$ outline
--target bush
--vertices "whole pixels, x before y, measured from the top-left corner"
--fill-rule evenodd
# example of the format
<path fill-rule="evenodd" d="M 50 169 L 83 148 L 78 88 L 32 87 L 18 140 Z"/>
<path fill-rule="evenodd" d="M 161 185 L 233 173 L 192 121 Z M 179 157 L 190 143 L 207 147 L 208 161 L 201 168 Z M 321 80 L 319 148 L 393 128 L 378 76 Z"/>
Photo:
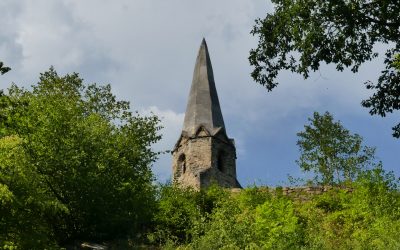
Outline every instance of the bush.
<path fill-rule="evenodd" d="M 302 238 L 303 234 L 301 225 L 299 219 L 296 215 L 293 203 L 288 199 L 284 197 L 274 197 L 274 198 L 257 207 L 255 211 L 256 212 L 255 219 L 255 232 L 256 237 L 265 249 L 299 249 L 303 244 Z"/>

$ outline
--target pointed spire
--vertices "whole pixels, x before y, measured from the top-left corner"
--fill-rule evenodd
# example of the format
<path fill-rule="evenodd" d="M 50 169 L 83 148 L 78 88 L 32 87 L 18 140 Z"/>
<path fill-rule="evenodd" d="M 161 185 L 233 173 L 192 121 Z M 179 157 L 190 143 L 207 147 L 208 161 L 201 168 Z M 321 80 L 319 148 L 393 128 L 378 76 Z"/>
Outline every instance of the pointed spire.
<path fill-rule="evenodd" d="M 212 135 L 224 128 L 224 123 L 216 89 L 210 57 L 205 39 L 203 38 L 199 51 L 197 56 L 189 98 L 186 110 L 183 128 L 183 132 L 186 132 L 188 136 L 193 136 L 197 131 L 200 126 L 204 126 L 208 131 Z"/>

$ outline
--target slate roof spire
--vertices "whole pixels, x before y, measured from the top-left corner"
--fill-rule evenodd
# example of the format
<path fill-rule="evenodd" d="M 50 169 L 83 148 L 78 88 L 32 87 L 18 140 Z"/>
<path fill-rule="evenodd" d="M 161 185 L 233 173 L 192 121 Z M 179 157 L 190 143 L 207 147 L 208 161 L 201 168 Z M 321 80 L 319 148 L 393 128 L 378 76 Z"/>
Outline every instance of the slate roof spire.
<path fill-rule="evenodd" d="M 215 135 L 219 131 L 224 128 L 224 123 L 216 89 L 210 57 L 205 39 L 203 38 L 197 57 L 193 75 L 192 83 L 188 102 L 185 115 L 183 129 L 183 133 L 186 133 L 190 137 L 194 136 L 198 129 L 202 126 L 206 128 L 211 135 Z"/>

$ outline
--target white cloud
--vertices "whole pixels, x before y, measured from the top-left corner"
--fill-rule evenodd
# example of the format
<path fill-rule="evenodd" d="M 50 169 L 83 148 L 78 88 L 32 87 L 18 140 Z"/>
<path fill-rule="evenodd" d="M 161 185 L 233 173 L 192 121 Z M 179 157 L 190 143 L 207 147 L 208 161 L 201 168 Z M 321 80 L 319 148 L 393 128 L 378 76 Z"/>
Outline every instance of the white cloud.
<path fill-rule="evenodd" d="M 145 115 L 149 115 L 153 114 L 158 116 L 160 118 L 163 128 L 160 133 L 162 134 L 162 140 L 153 146 L 154 151 L 168 151 L 172 150 L 180 135 L 184 118 L 184 113 L 176 113 L 171 110 L 162 110 L 155 106 L 152 106 L 148 108 L 140 111 L 140 114 Z M 159 181 L 165 181 L 171 177 L 172 165 L 172 161 L 170 153 L 166 153 L 161 155 L 158 161 L 154 165 L 154 172 L 156 176 Z"/>

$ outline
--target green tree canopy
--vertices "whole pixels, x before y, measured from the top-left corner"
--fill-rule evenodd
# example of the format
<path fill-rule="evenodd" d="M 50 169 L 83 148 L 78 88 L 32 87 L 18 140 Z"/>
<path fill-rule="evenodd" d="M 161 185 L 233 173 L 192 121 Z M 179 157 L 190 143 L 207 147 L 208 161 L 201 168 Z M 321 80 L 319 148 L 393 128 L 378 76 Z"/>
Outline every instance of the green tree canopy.
<path fill-rule="evenodd" d="M 59 76 L 53 68 L 40 75 L 40 80 L 30 91 L 13 85 L 0 99 L 0 148 L 4 149 L 0 154 L 0 202 L 8 203 L 0 219 L 0 241 L 22 244 L 29 236 L 39 233 L 42 227 L 45 236 L 59 243 L 64 243 L 72 239 L 107 239 L 131 233 L 135 235 L 142 230 L 151 217 L 154 198 L 153 176 L 150 168 L 158 153 L 152 151 L 151 145 L 160 139 L 158 120 L 156 116 L 143 117 L 130 111 L 128 102 L 118 101 L 111 91 L 110 85 L 85 84 L 77 73 Z M 19 245 L 21 249 L 30 249 L 44 240 L 39 240 L 29 245 Z"/>
<path fill-rule="evenodd" d="M 250 51 L 249 61 L 254 68 L 252 75 L 255 81 L 265 86 L 269 92 L 278 85 L 276 79 L 280 71 L 287 70 L 300 74 L 307 78 L 310 70 L 317 71 L 322 63 L 335 64 L 337 70 L 342 71 L 349 66 L 353 72 L 357 72 L 361 64 L 378 56 L 374 49 L 374 45 L 378 43 L 387 44 L 388 48 L 386 52 L 385 66 L 376 84 L 370 81 L 365 83 L 368 89 L 372 89 L 376 92 L 368 99 L 363 101 L 362 105 L 370 109 L 370 113 L 383 116 L 396 110 L 400 110 L 400 74 L 395 62 L 396 55 L 400 53 L 400 4 L 398 0 L 348 0 L 336 1 L 314 0 L 272 0 L 275 6 L 275 12 L 268 15 L 263 19 L 258 19 L 251 33 L 260 38 L 257 48 Z M 395 137 L 400 137 L 400 124 L 393 128 Z"/>
<path fill-rule="evenodd" d="M 323 184 L 332 184 L 339 183 L 343 181 L 350 181 L 355 179 L 361 171 L 366 169 L 374 164 L 374 158 L 375 148 L 368 147 L 362 145 L 362 137 L 357 134 L 351 134 L 350 131 L 343 127 L 339 121 L 334 121 L 332 115 L 328 112 L 322 115 L 314 111 L 313 118 L 309 118 L 310 124 L 304 126 L 304 131 L 297 133 L 299 138 L 297 142 L 301 155 L 297 162 L 302 170 L 307 171 L 314 171 L 316 181 Z"/>

